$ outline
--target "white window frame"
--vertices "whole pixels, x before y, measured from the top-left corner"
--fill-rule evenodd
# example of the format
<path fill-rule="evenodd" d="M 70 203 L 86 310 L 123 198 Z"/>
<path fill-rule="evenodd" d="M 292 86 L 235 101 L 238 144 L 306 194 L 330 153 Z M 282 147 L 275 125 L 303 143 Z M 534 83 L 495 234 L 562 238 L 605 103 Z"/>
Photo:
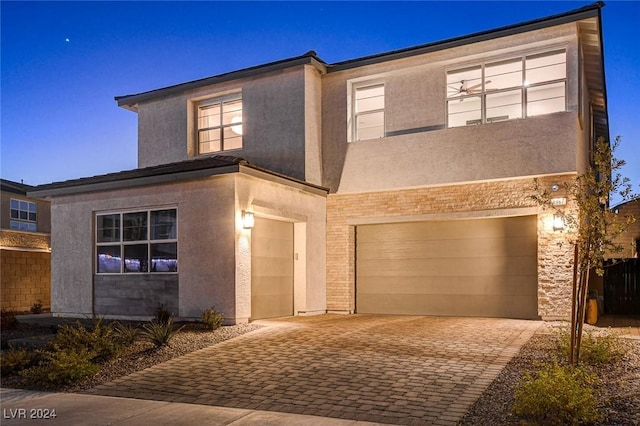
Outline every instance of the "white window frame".
<path fill-rule="evenodd" d="M 349 96 L 349 123 L 348 127 L 349 137 L 349 142 L 379 139 L 386 137 L 386 90 L 384 81 L 376 80 L 372 81 L 365 81 L 352 84 Z M 373 138 L 361 138 L 359 134 L 358 117 L 382 113 L 382 133 L 380 136 Z M 381 87 L 383 91 L 382 95 L 383 107 L 381 108 L 368 109 L 364 111 L 357 111 L 357 92 L 368 89 L 378 88 Z"/>
<path fill-rule="evenodd" d="M 243 141 L 244 111 L 242 93 L 235 93 L 228 95 L 208 98 L 195 103 L 194 114 L 195 144 L 195 152 L 199 155 L 206 155 L 228 151 L 239 150 L 243 148 L 244 140 Z M 220 119 L 217 124 L 206 127 L 200 127 L 200 111 L 205 108 L 210 107 L 218 104 L 220 108 Z M 203 151 L 201 147 L 201 132 L 208 131 L 220 131 L 220 150 Z M 240 121 L 232 121 L 228 123 L 224 123 L 224 106 L 240 101 L 240 115 L 234 115 L 232 118 L 240 117 Z M 229 131 L 240 137 L 240 147 L 235 146 L 230 148 L 225 148 L 225 131 Z"/>
<path fill-rule="evenodd" d="M 531 117 L 530 104 L 528 97 L 529 91 L 560 84 L 564 86 L 563 96 L 564 100 L 564 108 L 549 113 L 567 111 L 568 89 L 567 48 L 559 47 L 547 51 L 533 52 L 521 55 L 450 69 L 446 71 L 445 81 L 448 83 L 445 101 L 446 123 L 446 128 L 460 127 Z M 549 56 L 562 53 L 565 55 L 564 67 L 564 78 L 551 79 L 531 84 L 527 82 L 527 59 Z M 499 64 L 519 60 L 521 65 L 521 84 L 492 90 L 486 87 L 489 82 L 485 74 L 485 68 Z M 521 114 L 513 118 L 493 117 L 487 117 L 487 96 L 510 92 L 514 93 L 520 91 Z M 452 126 L 450 120 L 450 103 L 457 102 L 470 101 L 474 99 L 480 99 L 480 117 L 465 124 Z M 459 72 L 480 68 L 480 81 L 471 85 L 476 90 L 472 93 L 466 90 L 461 90 L 459 95 L 450 96 L 451 83 L 447 80 L 450 73 Z"/>
<path fill-rule="evenodd" d="M 10 229 L 16 230 L 36 232 L 37 230 L 37 203 L 15 198 L 10 198 Z M 26 204 L 26 210 L 22 208 L 22 204 Z M 26 213 L 25 217 L 23 219 L 21 213 Z M 13 208 L 14 203 L 17 203 L 17 208 Z M 30 218 L 33 213 L 33 219 Z M 31 208 L 31 207 L 33 207 L 33 212 Z"/>
<path fill-rule="evenodd" d="M 161 274 L 177 274 L 179 270 L 178 247 L 178 208 L 175 206 L 153 208 L 99 212 L 95 212 L 94 229 L 94 251 L 95 273 L 99 275 Z M 152 227 L 151 216 L 152 212 L 171 210 L 175 211 L 175 238 L 159 238 L 152 239 Z M 152 245 L 165 244 L 175 244 L 176 250 L 176 263 L 174 271 L 153 271 Z M 146 213 L 146 238 L 135 240 L 125 240 L 124 235 L 124 214 Z M 147 271 L 126 271 L 125 261 L 125 246 L 147 245 Z M 118 241 L 100 241 L 98 230 L 98 217 L 103 216 L 111 216 L 114 215 L 119 215 L 118 236 Z M 99 272 L 99 257 L 100 247 L 115 247 L 119 247 L 119 272 Z"/>

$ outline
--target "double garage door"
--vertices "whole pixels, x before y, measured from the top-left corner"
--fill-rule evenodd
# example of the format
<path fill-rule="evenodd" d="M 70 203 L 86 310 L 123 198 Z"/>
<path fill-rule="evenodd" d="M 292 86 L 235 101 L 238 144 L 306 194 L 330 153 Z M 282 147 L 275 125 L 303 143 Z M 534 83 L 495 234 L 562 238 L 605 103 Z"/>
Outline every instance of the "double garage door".
<path fill-rule="evenodd" d="M 446 221 L 433 221 L 362 225 L 357 227 L 356 274 L 356 312 L 361 313 L 531 318 L 537 318 L 537 216 Z"/>

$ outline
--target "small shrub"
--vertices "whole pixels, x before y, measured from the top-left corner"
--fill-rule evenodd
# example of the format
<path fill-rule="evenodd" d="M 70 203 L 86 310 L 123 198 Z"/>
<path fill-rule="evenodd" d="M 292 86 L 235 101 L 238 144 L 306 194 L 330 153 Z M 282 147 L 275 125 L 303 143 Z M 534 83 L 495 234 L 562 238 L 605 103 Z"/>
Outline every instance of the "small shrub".
<path fill-rule="evenodd" d="M 201 319 L 206 328 L 210 330 L 215 330 L 221 327 L 223 319 L 223 314 L 215 310 L 215 307 L 211 307 L 202 312 Z"/>
<path fill-rule="evenodd" d="M 515 414 L 541 424 L 550 425 L 573 425 L 595 423 L 603 418 L 597 411 L 597 400 L 594 394 L 593 387 L 597 381 L 596 376 L 578 367 L 565 366 L 554 363 L 545 365 L 533 375 L 527 374 L 515 390 L 515 402 L 512 407 Z"/>
<path fill-rule="evenodd" d="M 124 323 L 126 324 L 119 323 L 114 324 L 114 329 L 117 340 L 123 345 L 128 346 L 134 343 L 137 339 L 139 332 L 139 330 L 137 326 L 131 323 Z"/>
<path fill-rule="evenodd" d="M 167 309 L 164 304 L 160 304 L 157 308 L 155 314 L 155 321 L 162 324 L 166 324 L 171 321 L 173 320 L 173 313 L 167 310 Z"/>
<path fill-rule="evenodd" d="M 171 340 L 183 327 L 176 329 L 172 319 L 170 319 L 165 323 L 154 320 L 149 323 L 143 325 L 142 336 L 144 340 L 153 344 L 157 347 L 168 345 Z"/>
<path fill-rule="evenodd" d="M 4 308 L 0 310 L 0 330 L 15 330 L 18 326 L 19 322 L 13 310 L 8 310 Z"/>
<path fill-rule="evenodd" d="M 91 330 L 87 330 L 83 325 L 78 322 L 75 326 L 63 325 L 59 327 L 58 332 L 50 342 L 50 346 L 54 352 L 75 351 L 80 351 L 84 350 L 92 354 L 91 361 L 100 363 L 105 361 L 112 357 L 120 348 L 117 341 L 114 330 L 112 326 L 100 319 L 94 322 Z"/>
<path fill-rule="evenodd" d="M 597 334 L 590 330 L 585 330 L 582 337 L 579 362 L 591 365 L 610 363 L 618 361 L 625 355 L 626 347 L 620 338 L 614 332 L 602 332 Z M 570 353 L 570 331 L 567 329 L 562 329 L 559 333 L 557 347 L 561 354 L 568 358 Z"/>
<path fill-rule="evenodd" d="M 39 300 L 31 306 L 30 311 L 33 314 L 41 314 L 43 309 L 43 306 L 40 300 Z"/>
<path fill-rule="evenodd" d="M 3 376 L 12 374 L 18 372 L 34 365 L 36 358 L 33 351 L 28 350 L 24 348 L 15 348 L 11 347 L 8 351 L 4 352 L 0 355 L 0 371 Z"/>
<path fill-rule="evenodd" d="M 41 368 L 35 370 L 36 374 L 33 378 L 40 382 L 55 385 L 67 385 L 72 384 L 94 375 L 98 372 L 99 366 L 91 361 L 97 356 L 95 352 L 83 348 L 79 350 L 66 349 L 47 354 L 47 363 Z"/>

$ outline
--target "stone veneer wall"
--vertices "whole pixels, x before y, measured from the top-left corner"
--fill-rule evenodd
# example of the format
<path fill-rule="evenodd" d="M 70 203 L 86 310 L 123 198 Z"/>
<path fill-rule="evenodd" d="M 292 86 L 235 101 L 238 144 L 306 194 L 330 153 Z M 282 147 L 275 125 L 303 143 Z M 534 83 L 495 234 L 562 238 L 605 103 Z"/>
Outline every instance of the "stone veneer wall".
<path fill-rule="evenodd" d="M 385 218 L 399 217 L 401 221 L 406 220 L 406 216 L 474 212 L 473 217 L 483 217 L 482 211 L 504 210 L 508 216 L 508 209 L 529 208 L 538 213 L 538 313 L 544 319 L 569 318 L 571 309 L 571 293 L 573 250 L 564 233 L 551 231 L 548 226 L 551 214 L 540 209 L 529 197 L 533 180 L 526 178 L 400 190 L 349 194 L 330 194 L 327 199 L 327 311 L 338 311 L 353 312 L 355 308 L 355 227 L 349 221 L 361 221 L 370 218 Z M 559 175 L 540 178 L 541 185 L 549 188 L 552 183 L 561 183 L 573 175 Z"/>
<path fill-rule="evenodd" d="M 42 251 L 33 251 L 11 250 L 1 249 L 0 254 L 0 304 L 3 309 L 18 311 L 28 311 L 36 303 L 40 303 L 45 307 L 50 307 L 51 287 L 51 253 Z"/>

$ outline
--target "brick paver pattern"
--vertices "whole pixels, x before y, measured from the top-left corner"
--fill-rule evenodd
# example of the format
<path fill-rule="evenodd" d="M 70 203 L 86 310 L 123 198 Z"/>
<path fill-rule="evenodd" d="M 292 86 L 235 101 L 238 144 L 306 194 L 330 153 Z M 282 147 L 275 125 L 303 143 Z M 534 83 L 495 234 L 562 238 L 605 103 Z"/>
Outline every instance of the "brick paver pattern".
<path fill-rule="evenodd" d="M 456 424 L 524 343 L 533 335 L 541 322 L 508 319 L 358 315 L 323 315 L 263 321 L 265 327 L 237 338 L 186 355 L 94 388 L 87 393 L 125 397 L 303 414 L 384 423 L 407 425 L 419 424 L 452 425 Z"/>

